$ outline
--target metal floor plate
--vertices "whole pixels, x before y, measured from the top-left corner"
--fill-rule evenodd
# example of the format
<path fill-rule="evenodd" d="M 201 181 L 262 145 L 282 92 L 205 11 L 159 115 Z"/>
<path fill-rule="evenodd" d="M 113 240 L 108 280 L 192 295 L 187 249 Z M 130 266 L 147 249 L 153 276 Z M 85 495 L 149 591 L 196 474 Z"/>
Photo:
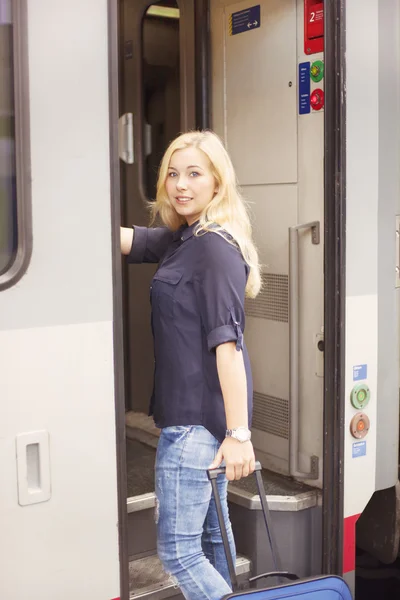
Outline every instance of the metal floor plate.
<path fill-rule="evenodd" d="M 267 495 L 285 496 L 302 494 L 309 491 L 313 491 L 314 489 L 300 482 L 295 481 L 288 477 L 274 473 L 263 468 L 262 473 L 263 482 Z M 253 495 L 258 495 L 256 480 L 254 476 L 251 476 L 236 482 L 230 486 Z"/>
<path fill-rule="evenodd" d="M 294 480 L 288 477 L 263 469 L 261 473 L 269 508 L 273 511 L 297 511 L 311 508 L 317 505 L 319 501 L 320 491 L 305 484 Z M 260 510 L 261 506 L 255 477 L 251 476 L 228 485 L 228 498 L 230 502 L 240 505 L 251 510 Z"/>
<path fill-rule="evenodd" d="M 136 598 L 141 596 L 148 591 L 156 591 L 167 586 L 170 582 L 168 576 L 163 569 L 160 561 L 157 555 L 154 555 L 129 562 L 129 590 L 131 598 Z"/>

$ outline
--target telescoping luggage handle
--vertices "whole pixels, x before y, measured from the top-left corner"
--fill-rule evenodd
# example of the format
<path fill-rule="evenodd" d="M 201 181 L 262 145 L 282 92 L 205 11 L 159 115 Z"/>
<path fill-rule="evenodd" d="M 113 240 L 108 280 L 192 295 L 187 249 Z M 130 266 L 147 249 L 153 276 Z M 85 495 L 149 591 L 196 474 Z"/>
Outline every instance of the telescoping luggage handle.
<path fill-rule="evenodd" d="M 254 474 L 256 478 L 257 486 L 260 499 L 266 528 L 272 555 L 275 571 L 261 574 L 250 578 L 249 583 L 254 582 L 262 578 L 271 577 L 285 578 L 291 580 L 297 580 L 298 576 L 287 571 L 282 571 L 280 565 L 280 561 L 275 538 L 273 534 L 273 530 L 270 513 L 266 499 L 266 496 L 261 474 L 262 467 L 258 460 L 255 464 L 255 469 Z M 230 550 L 225 523 L 224 521 L 220 497 L 218 492 L 217 481 L 218 475 L 225 473 L 225 468 L 208 469 L 208 476 L 211 482 L 213 492 L 216 504 L 217 513 L 225 552 L 231 580 L 232 586 L 234 591 L 238 589 L 238 583 L 235 568 Z"/>

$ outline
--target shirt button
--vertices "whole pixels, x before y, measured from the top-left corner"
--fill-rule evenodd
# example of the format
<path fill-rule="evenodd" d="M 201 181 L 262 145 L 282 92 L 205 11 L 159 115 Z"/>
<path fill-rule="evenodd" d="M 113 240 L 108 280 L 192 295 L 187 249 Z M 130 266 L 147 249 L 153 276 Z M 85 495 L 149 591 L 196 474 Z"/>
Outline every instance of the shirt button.
<path fill-rule="evenodd" d="M 182 235 L 181 240 L 182 241 L 184 241 L 184 237 Z"/>

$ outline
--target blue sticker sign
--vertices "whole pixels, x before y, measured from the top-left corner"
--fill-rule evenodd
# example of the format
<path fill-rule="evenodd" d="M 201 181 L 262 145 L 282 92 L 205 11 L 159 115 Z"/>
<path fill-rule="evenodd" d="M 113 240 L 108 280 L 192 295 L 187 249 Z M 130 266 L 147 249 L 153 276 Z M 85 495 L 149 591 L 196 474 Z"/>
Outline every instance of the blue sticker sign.
<path fill-rule="evenodd" d="M 299 115 L 310 113 L 310 62 L 299 63 L 299 84 L 298 88 L 299 92 Z"/>
<path fill-rule="evenodd" d="M 229 18 L 229 33 L 231 36 L 255 29 L 260 27 L 260 4 L 231 14 Z"/>
<path fill-rule="evenodd" d="M 360 441 L 362 442 L 357 442 L 352 444 L 352 458 L 356 458 L 358 457 L 365 456 L 366 454 L 366 441 Z"/>
<path fill-rule="evenodd" d="M 353 367 L 353 381 L 356 381 L 363 380 L 367 379 L 367 366 L 368 365 L 365 364 L 361 365 L 357 365 Z"/>

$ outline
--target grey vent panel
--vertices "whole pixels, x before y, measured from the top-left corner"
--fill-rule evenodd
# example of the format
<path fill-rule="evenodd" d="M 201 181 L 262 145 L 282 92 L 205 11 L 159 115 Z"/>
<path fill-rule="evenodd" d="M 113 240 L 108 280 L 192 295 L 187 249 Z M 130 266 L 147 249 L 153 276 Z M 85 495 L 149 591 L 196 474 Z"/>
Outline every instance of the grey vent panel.
<path fill-rule="evenodd" d="M 246 299 L 245 306 L 245 312 L 247 316 L 262 318 L 282 322 L 288 322 L 288 312 L 289 308 L 288 291 L 288 276 L 283 274 L 270 274 L 262 274 L 262 290 L 255 299 Z"/>
<path fill-rule="evenodd" d="M 253 415 L 252 426 L 257 429 L 277 436 L 285 439 L 289 439 L 289 404 L 287 400 L 259 393 L 254 391 L 253 400 Z"/>

